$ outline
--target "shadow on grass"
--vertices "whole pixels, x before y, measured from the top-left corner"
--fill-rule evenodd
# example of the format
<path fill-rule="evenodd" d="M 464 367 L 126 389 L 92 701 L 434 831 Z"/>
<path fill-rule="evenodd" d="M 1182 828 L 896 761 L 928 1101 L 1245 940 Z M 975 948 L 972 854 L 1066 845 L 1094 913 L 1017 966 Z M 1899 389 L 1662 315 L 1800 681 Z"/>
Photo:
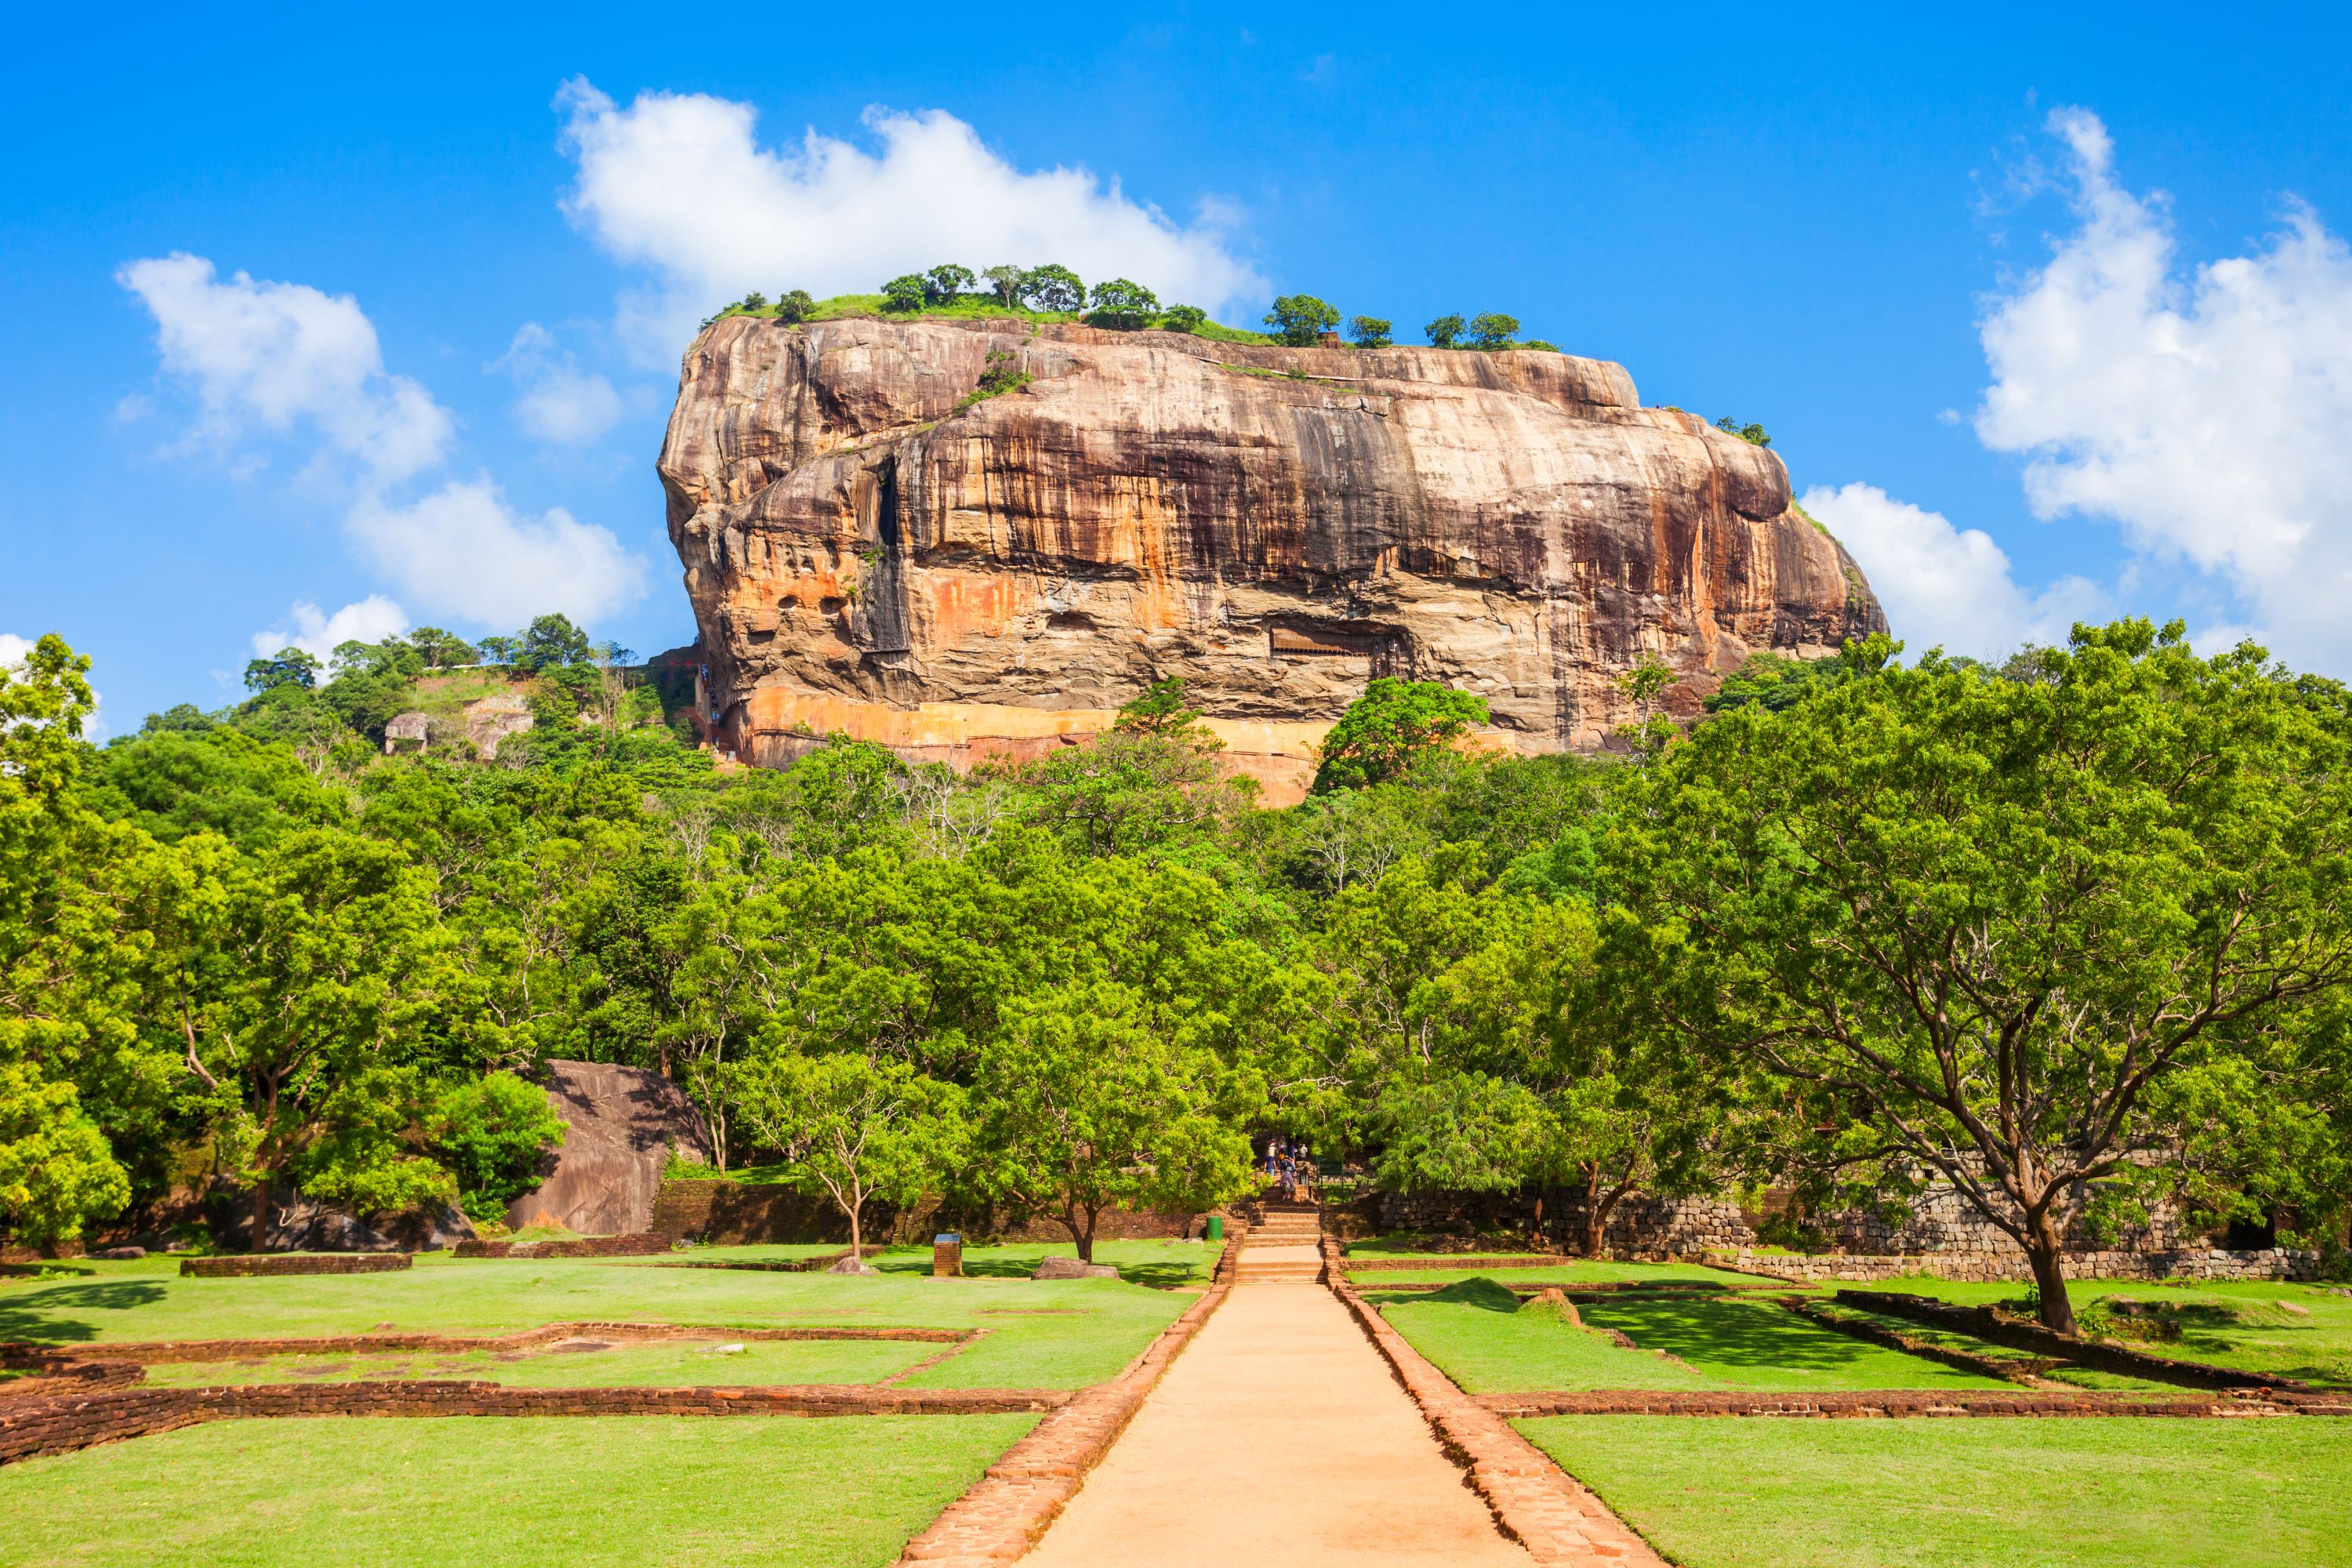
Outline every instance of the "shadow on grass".
<path fill-rule="evenodd" d="M 1665 1352 L 1690 1362 L 1747 1367 L 1836 1369 L 1884 1352 L 1874 1346 L 1811 1325 L 1778 1309 L 1733 1302 L 1652 1300 L 1594 1304 L 1582 1309 L 1589 1323 L 1626 1332 L 1642 1349 Z"/>
<path fill-rule="evenodd" d="M 1121 1281 L 1162 1290 L 1205 1283 L 1192 1259 L 1172 1259 L 1166 1261 L 1118 1261 L 1116 1265 Z M 1029 1279 L 1045 1255 L 992 1255 L 966 1252 L 961 1266 L 966 1278 L 1005 1279 Z M 876 1268 L 886 1274 L 929 1277 L 932 1266 L 929 1253 L 886 1256 L 872 1260 Z"/>
<path fill-rule="evenodd" d="M 96 1339 L 98 1329 L 95 1323 L 52 1314 L 65 1310 L 125 1310 L 161 1300 L 166 1292 L 162 1283 L 119 1280 L 90 1284 L 60 1286 L 0 1298 L 0 1339 L 45 1342 L 80 1342 Z"/>

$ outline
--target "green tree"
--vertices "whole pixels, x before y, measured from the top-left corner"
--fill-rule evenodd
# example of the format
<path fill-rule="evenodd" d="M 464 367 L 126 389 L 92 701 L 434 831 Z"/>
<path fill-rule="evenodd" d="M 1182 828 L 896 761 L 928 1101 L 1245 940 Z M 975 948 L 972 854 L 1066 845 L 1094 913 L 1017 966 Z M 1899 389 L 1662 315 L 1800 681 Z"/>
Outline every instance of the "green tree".
<path fill-rule="evenodd" d="M 872 1272 L 862 1262 L 865 1205 L 875 1198 L 904 1208 L 960 1162 L 966 1134 L 958 1088 L 926 1077 L 904 1061 L 871 1058 L 855 1050 L 808 1055 L 788 1048 L 771 1048 L 738 1061 L 728 1069 L 728 1085 L 738 1123 L 787 1163 L 787 1181 L 801 1191 L 828 1195 L 846 1220 L 856 1272 Z"/>
<path fill-rule="evenodd" d="M 113 901 L 81 896 L 83 878 L 120 842 L 99 831 L 73 798 L 86 751 L 79 733 L 94 708 L 86 659 L 51 633 L 13 664 L 0 665 L 0 1223 L 19 1238 L 42 1241 L 74 1237 L 89 1219 L 116 1213 L 130 1197 L 128 1176 L 72 1081 L 75 1067 L 97 1053 L 115 1057 L 128 1028 L 120 978 L 137 953 L 78 929 L 92 914 L 103 920 Z"/>
<path fill-rule="evenodd" d="M 252 1186 L 256 1247 L 265 1245 L 272 1187 L 282 1184 L 373 1209 L 396 1208 L 453 1190 L 448 1173 L 400 1142 L 419 1088 L 415 1072 L 471 1012 L 426 880 L 394 847 L 339 830 L 313 829 L 282 835 L 236 870 L 210 927 L 190 941 L 186 979 L 190 1069 L 236 1108 L 215 1132 L 215 1146 Z"/>
<path fill-rule="evenodd" d="M 1376 349 L 1389 347 L 1392 341 L 1392 322 L 1388 320 L 1358 315 L 1349 321 L 1349 331 L 1355 346 L 1360 349 Z"/>
<path fill-rule="evenodd" d="M 740 309 L 748 312 L 755 312 L 764 308 L 768 302 L 763 292 L 753 290 L 745 295 L 740 302 Z"/>
<path fill-rule="evenodd" d="M 510 1073 L 495 1072 L 456 1081 L 434 1100 L 422 1123 L 425 1146 L 456 1180 L 464 1212 L 478 1221 L 501 1219 L 509 1203 L 537 1183 L 541 1156 L 563 1142 L 568 1128 L 548 1091 Z"/>
<path fill-rule="evenodd" d="M 999 304 L 1008 309 L 1016 308 L 1020 303 L 1024 269 L 1016 265 L 1000 264 L 984 269 L 981 275 Z"/>
<path fill-rule="evenodd" d="M 1453 349 L 1466 330 L 1465 320 L 1460 314 L 1446 314 L 1439 317 L 1425 324 L 1423 331 L 1430 346 L 1441 349 Z"/>
<path fill-rule="evenodd" d="M 775 315 L 777 321 L 788 324 L 797 324 L 806 321 L 815 310 L 816 302 L 806 289 L 794 289 L 779 296 Z"/>
<path fill-rule="evenodd" d="M 454 634 L 435 626 L 419 626 L 410 633 L 406 640 L 428 669 L 451 668 L 475 663 L 480 657 L 479 651 Z"/>
<path fill-rule="evenodd" d="M 893 278 L 883 284 L 881 290 L 883 297 L 882 310 L 906 314 L 919 311 L 927 301 L 926 281 L 923 275 L 910 273 Z"/>
<path fill-rule="evenodd" d="M 1314 789 L 1318 794 L 1342 788 L 1357 788 L 1401 774 L 1417 757 L 1444 745 L 1486 721 L 1489 711 L 1485 699 L 1435 683 L 1381 677 L 1374 679 L 1326 735 L 1319 751 Z"/>
<path fill-rule="evenodd" d="M 1092 324 L 1115 330 L 1137 331 L 1147 325 L 1160 310 L 1156 296 L 1149 289 L 1123 278 L 1095 285 L 1092 294 L 1092 310 L 1088 319 Z"/>
<path fill-rule="evenodd" d="M 1207 312 L 1197 307 L 1185 304 L 1175 304 L 1167 308 L 1160 316 L 1160 324 L 1164 330 L 1189 334 L 1196 334 L 1208 319 Z"/>
<path fill-rule="evenodd" d="M 1769 448 L 1773 440 L 1760 424 L 1751 422 L 1743 426 L 1738 424 L 1727 416 L 1716 421 L 1716 428 L 1733 435 L 1759 448 Z"/>
<path fill-rule="evenodd" d="M 1087 290 L 1076 273 L 1059 264 L 1046 264 L 1021 273 L 1018 286 L 1019 297 L 1032 310 L 1043 312 L 1070 312 L 1084 309 Z"/>
<path fill-rule="evenodd" d="M 1520 321 L 1509 315 L 1495 312 L 1485 312 L 1473 317 L 1467 324 L 1467 342 L 1471 348 L 1483 351 L 1496 351 L 1509 348 L 1520 330 Z"/>
<path fill-rule="evenodd" d="M 2352 980 L 2352 720 L 2342 688 L 2290 679 L 2250 646 L 2209 660 L 2192 655 L 2179 627 L 2130 621 L 2075 630 L 2067 649 L 2046 655 L 2047 683 L 2010 682 L 1929 656 L 1911 669 L 1886 665 L 1897 647 L 1880 636 L 1847 648 L 1854 676 L 1780 713 L 1754 704 L 1717 716 L 1627 784 L 1603 871 L 1643 924 L 1618 934 L 1642 943 L 1656 996 L 1685 1037 L 1741 1055 L 1787 1085 L 1821 1134 L 1803 1152 L 1817 1169 L 1897 1187 L 1921 1172 L 1944 1178 L 2031 1258 L 2044 1324 L 2065 1332 L 2074 1323 L 2060 1259 L 2069 1193 L 2178 1179 L 2185 1081 L 2225 1088 L 2228 1063 L 2288 1027 L 2296 1005 Z"/>
<path fill-rule="evenodd" d="M 935 304 L 951 303 L 977 282 L 977 278 L 971 269 L 956 264 L 943 264 L 931 268 L 924 276 L 924 295 L 927 301 Z"/>
<path fill-rule="evenodd" d="M 313 687 L 323 667 L 318 658 L 299 647 L 288 647 L 267 658 L 257 658 L 248 661 L 244 672 L 244 684 L 257 694 L 290 685 L 307 690 Z"/>
<path fill-rule="evenodd" d="M 512 662 L 526 672 L 536 674 L 561 668 L 593 663 L 596 650 L 587 635 L 561 613 L 536 616 L 516 641 Z"/>
<path fill-rule="evenodd" d="M 1303 293 L 1277 297 L 1264 320 L 1280 342 L 1288 346 L 1315 346 L 1322 333 L 1335 329 L 1341 318 L 1337 309 L 1322 300 Z"/>
<path fill-rule="evenodd" d="M 973 1104 L 979 1172 L 988 1192 L 1028 1209 L 1052 1214 L 1067 1227 L 1081 1260 L 1091 1261 L 1098 1216 L 1112 1207 L 1199 1210 L 1238 1197 L 1255 1185 L 1248 1139 L 1232 1119 L 1249 1109 L 1208 1052 L 1179 1045 L 1139 990 L 1109 981 L 1042 992 L 1013 1004 L 1005 1032 L 981 1050 Z"/>

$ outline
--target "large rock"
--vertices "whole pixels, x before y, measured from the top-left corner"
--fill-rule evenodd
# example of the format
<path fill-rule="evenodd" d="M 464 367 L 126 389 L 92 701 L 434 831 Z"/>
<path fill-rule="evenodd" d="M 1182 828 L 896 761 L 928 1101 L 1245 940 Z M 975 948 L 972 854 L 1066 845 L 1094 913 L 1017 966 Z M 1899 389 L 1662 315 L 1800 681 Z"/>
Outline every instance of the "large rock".
<path fill-rule="evenodd" d="M 455 1203 L 436 1203 L 400 1213 L 359 1214 L 288 1188 L 273 1191 L 260 1251 L 350 1252 L 431 1251 L 450 1247 L 477 1236 L 472 1223 Z M 224 1177 L 215 1179 L 209 1190 L 210 1228 L 215 1244 L 237 1250 L 254 1250 L 251 1189 Z"/>
<path fill-rule="evenodd" d="M 1049 1255 L 1042 1259 L 1031 1276 L 1034 1280 L 1052 1280 L 1098 1278 L 1118 1279 L 1119 1274 L 1114 1266 L 1083 1262 L 1073 1257 Z"/>
<path fill-rule="evenodd" d="M 1842 547 L 1794 510 L 1780 459 L 1678 410 L 1643 407 L 1622 366 L 1549 353 L 1255 349 L 1162 331 L 1112 333 L 1076 325 L 846 320 L 798 327 L 736 315 L 713 323 L 689 348 L 659 468 L 705 658 L 697 708 L 719 744 L 753 762 L 777 765 L 835 730 L 959 764 L 990 753 L 1033 755 L 1097 731 L 1152 679 L 1180 674 L 1228 745 L 1228 761 L 1268 782 L 1270 804 L 1297 797 L 1317 741 L 1375 673 L 1441 680 L 1487 697 L 1496 742 L 1529 751 L 1600 747 L 1633 712 L 1614 679 L 1645 654 L 1685 674 L 1667 703 L 1686 713 L 1753 649 L 1818 655 L 1885 623 L 1873 594 Z M 961 405 L 992 368 L 1027 374 L 1024 387 Z"/>
<path fill-rule="evenodd" d="M 567 1136 L 539 1186 L 510 1203 L 507 1223 L 517 1228 L 537 1224 L 554 1224 L 583 1235 L 611 1235 L 649 1230 L 656 1196 L 671 1151 L 696 1162 L 708 1163 L 711 1152 L 699 1118 L 677 1085 L 651 1069 L 565 1060 L 547 1061 L 545 1082 L 568 1126 Z"/>

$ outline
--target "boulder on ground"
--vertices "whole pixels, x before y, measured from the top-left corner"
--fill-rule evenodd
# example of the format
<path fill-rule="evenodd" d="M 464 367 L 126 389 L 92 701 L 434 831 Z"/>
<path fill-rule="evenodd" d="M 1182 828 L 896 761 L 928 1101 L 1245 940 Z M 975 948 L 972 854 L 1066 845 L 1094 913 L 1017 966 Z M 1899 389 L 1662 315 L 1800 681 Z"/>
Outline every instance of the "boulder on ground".
<path fill-rule="evenodd" d="M 142 1260 L 147 1254 L 147 1249 L 140 1246 L 121 1246 L 104 1248 L 89 1253 L 88 1257 L 100 1260 Z"/>
<path fill-rule="evenodd" d="M 1045 1280 L 1090 1278 L 1118 1278 L 1118 1270 L 1112 1266 L 1082 1262 L 1076 1258 L 1056 1256 L 1045 1258 L 1030 1278 L 1034 1279 Z"/>
<path fill-rule="evenodd" d="M 879 1272 L 862 1258 L 853 1254 L 845 1255 L 828 1268 L 825 1272 L 832 1274 L 866 1276 L 875 1276 Z"/>
<path fill-rule="evenodd" d="M 685 1159 L 708 1164 L 710 1152 L 699 1118 L 677 1085 L 653 1070 L 609 1064 L 551 1059 L 542 1080 L 568 1127 L 563 1143 L 547 1158 L 540 1185 L 509 1204 L 506 1222 L 516 1230 L 551 1225 L 585 1237 L 639 1233 L 650 1230 L 654 1205 L 672 1149 Z"/>

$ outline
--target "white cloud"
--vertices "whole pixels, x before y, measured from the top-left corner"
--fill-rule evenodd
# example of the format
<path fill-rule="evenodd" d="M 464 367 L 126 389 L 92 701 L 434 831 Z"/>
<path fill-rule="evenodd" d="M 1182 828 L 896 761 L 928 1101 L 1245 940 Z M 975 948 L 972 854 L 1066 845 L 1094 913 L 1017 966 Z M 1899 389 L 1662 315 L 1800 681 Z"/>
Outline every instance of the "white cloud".
<path fill-rule="evenodd" d="M 526 322 L 517 332 L 506 353 L 487 368 L 509 374 L 524 391 L 514 407 L 518 422 L 536 439 L 556 445 L 582 445 L 597 439 L 616 424 L 623 415 L 622 400 L 609 380 L 600 374 L 581 374 L 571 352 L 561 349 L 551 333 L 536 322 Z"/>
<path fill-rule="evenodd" d="M 644 93 L 625 110 L 583 79 L 572 80 L 556 100 L 568 116 L 562 143 L 578 163 L 578 182 L 563 205 L 572 220 L 615 258 L 652 270 L 658 290 L 624 302 L 632 335 L 657 354 L 674 358 L 697 318 L 747 291 L 874 292 L 887 277 L 955 259 L 971 267 L 1060 261 L 1089 280 L 1124 275 L 1152 288 L 1162 299 L 1214 307 L 1264 297 L 1265 279 L 1231 252 L 1219 210 L 1184 228 L 1079 167 L 1023 172 L 986 147 L 971 126 L 940 110 L 907 114 L 874 109 L 865 117 L 878 153 L 808 130 L 798 145 L 764 151 L 757 142 L 752 106 L 701 94 Z"/>
<path fill-rule="evenodd" d="M 1892 633 L 1913 657 L 1935 647 L 1980 658 L 2000 658 L 2026 642 L 2062 643 L 2074 622 L 2098 616 L 2104 596 L 2095 584 L 2080 577 L 2066 577 L 2036 593 L 2016 584 L 2008 556 L 1982 530 L 1956 528 L 1945 516 L 1892 498 L 1876 486 L 1856 482 L 1835 488 L 1813 486 L 1801 497 L 1801 505 L 1832 531 L 1859 563 L 1886 613 Z"/>
<path fill-rule="evenodd" d="M 11 634 L 0 633 L 0 668 L 11 668 L 22 663 L 28 656 L 35 645 L 33 640 Z"/>
<path fill-rule="evenodd" d="M 647 563 L 626 551 L 609 530 L 580 522 L 560 506 L 535 519 L 518 514 L 487 476 L 469 481 L 454 481 L 404 507 L 370 497 L 356 506 L 345 525 L 363 554 L 411 600 L 431 612 L 500 627 L 517 626 L 539 613 L 560 612 L 587 623 L 634 602 L 643 595 Z"/>
<path fill-rule="evenodd" d="M 268 657 L 289 646 L 298 647 L 325 663 L 331 659 L 333 648 L 344 641 L 376 643 L 406 631 L 410 623 L 402 606 L 381 595 L 372 595 L 327 616 L 314 604 L 300 600 L 291 605 L 285 623 L 253 635 L 250 647 L 257 657 Z"/>
<path fill-rule="evenodd" d="M 258 430 L 282 436 L 304 420 L 314 426 L 335 449 L 362 462 L 379 482 L 404 478 L 437 462 L 454 431 L 454 419 L 413 379 L 386 374 L 375 329 L 350 295 L 331 296 L 305 285 L 256 280 L 242 271 L 223 284 L 211 260 L 176 251 L 169 257 L 134 261 L 120 269 L 116 280 L 142 300 L 157 321 L 163 369 L 191 384 L 202 409 L 196 435 L 226 447 Z"/>
<path fill-rule="evenodd" d="M 2027 499 L 2041 517 L 2079 514 L 2116 520 L 2133 548 L 2153 558 L 2185 560 L 2235 593 L 2279 655 L 2295 663 L 2352 673 L 2352 620 L 2340 610 L 2352 586 L 2352 253 L 2307 205 L 2289 204 L 2282 228 L 2237 256 L 2185 269 L 2179 266 L 2168 198 L 2130 193 L 2115 181 L 2113 142 L 2095 114 L 2064 108 L 2047 122 L 2065 146 L 2069 186 L 2079 226 L 2055 242 L 2050 262 L 1996 300 L 1980 330 L 1993 378 L 1975 419 L 1979 437 L 1992 449 L 2028 455 Z"/>

